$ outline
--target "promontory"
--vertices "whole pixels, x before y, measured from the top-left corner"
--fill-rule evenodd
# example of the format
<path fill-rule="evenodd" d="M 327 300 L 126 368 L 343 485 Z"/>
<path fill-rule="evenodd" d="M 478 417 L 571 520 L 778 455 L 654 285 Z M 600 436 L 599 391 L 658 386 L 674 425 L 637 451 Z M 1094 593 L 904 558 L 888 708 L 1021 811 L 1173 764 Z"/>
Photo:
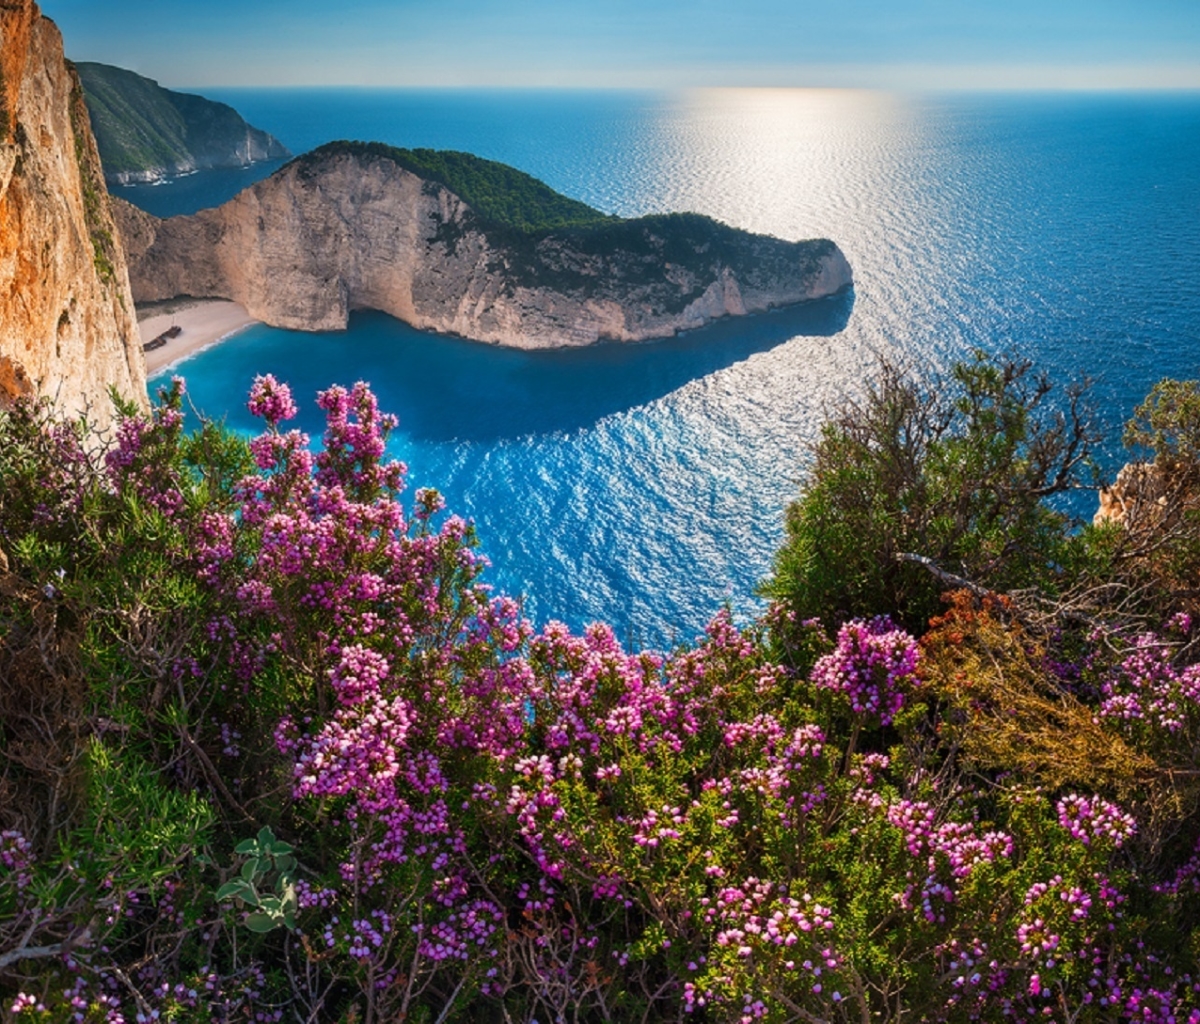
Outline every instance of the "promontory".
<path fill-rule="evenodd" d="M 346 328 L 350 311 L 369 308 L 389 313 L 415 327 L 513 347 L 540 348 L 670 336 L 725 316 L 748 314 L 833 295 L 851 286 L 851 269 L 832 240 L 788 241 L 738 230 L 702 215 L 670 214 L 624 219 L 606 215 L 511 167 L 462 153 L 399 149 L 374 143 L 335 142 L 298 158 L 218 208 L 163 220 L 116 200 L 135 300 L 145 302 L 185 296 L 233 299 L 270 326 L 313 331 Z"/>
<path fill-rule="evenodd" d="M 107 183 L 123 185 L 138 182 L 156 182 L 206 169 L 245 167 L 260 161 L 284 159 L 292 155 L 275 137 L 247 123 L 231 106 L 201 96 L 169 90 L 150 79 L 119 67 L 82 61 L 77 66 Z"/>

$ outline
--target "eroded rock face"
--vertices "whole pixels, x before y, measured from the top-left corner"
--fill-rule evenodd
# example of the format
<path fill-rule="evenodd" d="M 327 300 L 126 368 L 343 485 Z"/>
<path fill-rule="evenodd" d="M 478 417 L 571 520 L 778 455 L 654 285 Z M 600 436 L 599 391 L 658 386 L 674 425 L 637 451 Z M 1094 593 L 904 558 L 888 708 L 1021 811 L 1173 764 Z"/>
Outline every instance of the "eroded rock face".
<path fill-rule="evenodd" d="M 417 327 L 522 349 L 661 338 L 728 315 L 743 315 L 834 294 L 852 284 L 850 268 L 837 246 L 826 240 L 794 243 L 742 232 L 699 216 L 643 218 L 594 229 L 569 229 L 530 235 L 484 223 L 457 194 L 384 158 L 334 153 L 296 161 L 222 206 L 192 216 L 158 220 L 123 203 L 116 207 L 138 302 L 189 296 L 233 299 L 269 325 L 302 330 L 344 329 L 351 310 L 375 308 Z"/>
<path fill-rule="evenodd" d="M 1118 473 L 1111 487 L 1101 489 L 1099 493 L 1099 507 L 1093 517 L 1093 525 L 1100 526 L 1111 521 L 1136 531 L 1159 525 L 1167 517 L 1179 514 L 1184 507 L 1194 507 L 1194 497 L 1156 463 L 1132 462 L 1124 465 Z"/>
<path fill-rule="evenodd" d="M 145 370 L 127 273 L 77 76 L 64 59 L 60 33 L 31 0 L 4 0 L 0 5 L 0 395 L 0 402 L 33 393 L 55 397 L 61 411 L 73 415 L 87 410 L 101 427 L 111 420 L 110 385 L 142 404 L 146 404 Z"/>

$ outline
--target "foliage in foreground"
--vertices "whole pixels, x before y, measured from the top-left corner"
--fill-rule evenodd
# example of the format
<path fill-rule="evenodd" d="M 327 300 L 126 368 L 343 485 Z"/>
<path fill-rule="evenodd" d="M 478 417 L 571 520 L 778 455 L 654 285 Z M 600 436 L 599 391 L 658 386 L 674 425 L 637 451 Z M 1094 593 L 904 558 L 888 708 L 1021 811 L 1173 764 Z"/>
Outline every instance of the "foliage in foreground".
<path fill-rule="evenodd" d="M 811 1021 L 912 1020 L 1200 1021 L 1200 824 L 1197 820 L 1200 682 L 1189 615 L 1174 615 L 1158 629 L 1026 631 L 1010 602 L 962 592 L 934 622 L 913 627 L 912 606 L 876 605 L 906 618 L 849 618 L 832 633 L 782 601 L 749 630 L 718 614 L 702 639 L 671 654 L 625 651 L 603 624 L 576 635 L 556 622 L 535 633 L 513 600 L 489 594 L 470 528 L 427 490 L 402 503 L 405 468 L 384 458 L 389 419 L 363 384 L 319 396 L 328 424 L 321 450 L 283 426 L 296 410 L 286 387 L 259 379 L 249 402 L 267 429 L 248 445 L 212 426 L 184 435 L 178 381 L 149 420 L 126 408 L 118 435 L 99 464 L 83 450 L 80 431 L 27 407 L 0 418 L 0 980 L 3 1016 L 27 1020 Z M 1054 523 L 1032 506 L 1020 518 L 1040 537 Z"/>
<path fill-rule="evenodd" d="M 828 620 L 889 610 L 917 629 L 938 612 L 945 583 L 905 556 L 920 555 L 944 570 L 995 590 L 1032 587 L 1055 595 L 1069 585 L 1083 539 L 1069 533 L 1067 516 L 1052 509 L 1045 500 L 1084 485 L 1095 440 L 1079 388 L 1069 389 L 1055 408 L 1051 383 L 1026 361 L 994 360 L 980 354 L 955 366 L 945 379 L 924 380 L 886 363 L 859 400 L 848 402 L 824 423 L 802 494 L 787 512 L 787 538 L 776 556 L 775 573 L 764 589 L 801 618 L 818 617 Z"/>

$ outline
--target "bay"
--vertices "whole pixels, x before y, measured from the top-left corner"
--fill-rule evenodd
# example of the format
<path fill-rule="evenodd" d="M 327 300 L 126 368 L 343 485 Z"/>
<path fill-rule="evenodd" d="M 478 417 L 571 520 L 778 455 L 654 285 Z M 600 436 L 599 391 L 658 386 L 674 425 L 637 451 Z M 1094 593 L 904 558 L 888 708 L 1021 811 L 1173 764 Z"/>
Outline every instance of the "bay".
<path fill-rule="evenodd" d="M 693 209 L 742 228 L 790 238 L 831 237 L 843 248 L 855 272 L 855 291 L 832 302 L 718 325 L 661 343 L 524 354 L 418 332 L 379 314 L 356 314 L 347 333 L 308 335 L 257 327 L 178 366 L 201 410 L 251 430 L 243 399 L 254 373 L 276 372 L 306 401 L 328 383 L 368 379 L 402 421 L 392 447 L 409 464 L 411 484 L 441 489 L 451 509 L 475 520 L 497 589 L 523 594 L 535 620 L 610 621 L 624 638 L 660 646 L 692 637 L 725 601 L 744 617 L 759 607 L 754 592 L 781 537 L 783 512 L 803 476 L 806 448 L 830 404 L 859 387 L 880 354 L 907 361 L 918 369 L 944 367 L 973 348 L 1028 356 L 1061 384 L 1089 375 L 1110 469 L 1121 462 L 1119 428 L 1149 387 L 1163 376 L 1200 377 L 1200 98 L 1197 94 L 913 96 L 834 90 L 722 90 L 675 93 L 370 90 L 207 90 L 299 152 L 336 137 L 462 150 L 515 165 L 571 196 L 618 215 Z M 215 205 L 273 166 L 200 175 L 167 185 L 114 190 L 160 216 Z M 302 426 L 319 431 L 311 411 Z"/>

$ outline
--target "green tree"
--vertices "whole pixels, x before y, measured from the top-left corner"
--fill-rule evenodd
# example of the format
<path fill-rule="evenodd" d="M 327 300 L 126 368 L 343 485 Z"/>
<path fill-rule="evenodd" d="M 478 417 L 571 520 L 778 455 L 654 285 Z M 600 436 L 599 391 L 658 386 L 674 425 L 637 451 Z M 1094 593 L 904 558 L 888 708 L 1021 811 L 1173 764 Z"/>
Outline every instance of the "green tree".
<path fill-rule="evenodd" d="M 990 588 L 1058 588 L 1071 547 L 1068 516 L 1048 506 L 1046 499 L 1083 485 L 1095 438 L 1082 398 L 1086 384 L 1067 388 L 1061 400 L 1050 401 L 1053 386 L 1026 361 L 975 353 L 944 376 L 922 380 L 885 361 L 860 398 L 846 401 L 824 425 L 813 450 L 811 470 L 798 499 L 788 508 L 785 540 L 762 592 L 781 603 L 794 621 L 816 616 L 829 621 L 887 612 L 918 630 L 938 611 L 949 573 Z"/>

